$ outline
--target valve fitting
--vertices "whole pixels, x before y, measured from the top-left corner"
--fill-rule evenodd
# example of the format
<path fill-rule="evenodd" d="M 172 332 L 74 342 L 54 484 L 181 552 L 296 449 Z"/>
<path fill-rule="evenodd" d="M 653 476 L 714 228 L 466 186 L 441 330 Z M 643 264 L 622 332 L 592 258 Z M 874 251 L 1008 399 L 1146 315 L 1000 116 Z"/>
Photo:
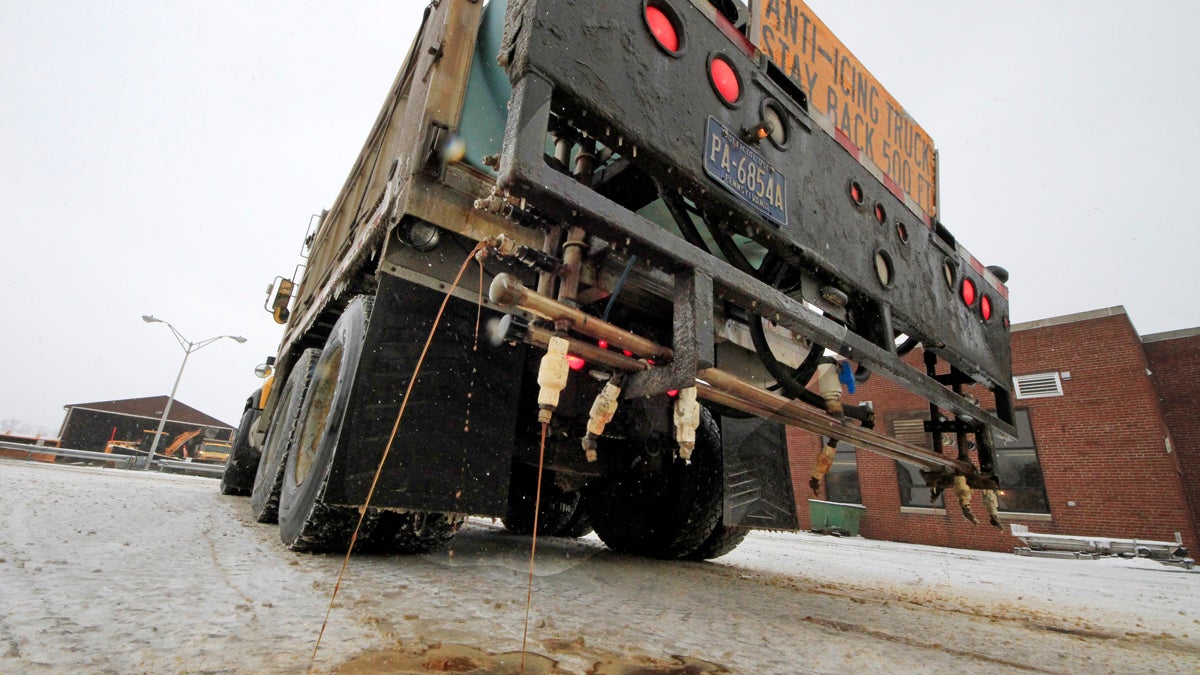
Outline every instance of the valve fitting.
<path fill-rule="evenodd" d="M 538 403 L 539 407 L 538 420 L 544 424 L 549 423 L 554 410 L 557 408 L 561 391 L 565 388 L 570 370 L 567 358 L 568 341 L 560 337 L 555 336 L 550 339 L 546 353 L 541 359 L 537 379 L 539 386 Z"/>
<path fill-rule="evenodd" d="M 1004 527 L 999 515 L 997 490 L 983 490 L 982 495 L 983 501 L 989 517 L 989 521 L 991 525 L 1003 531 Z"/>
<path fill-rule="evenodd" d="M 589 463 L 597 461 L 597 439 L 602 435 L 607 424 L 613 419 L 618 407 L 621 390 L 619 377 L 615 376 L 607 382 L 594 401 L 590 410 L 587 431 L 582 443 L 586 458 Z"/>
<path fill-rule="evenodd" d="M 817 457 L 814 466 L 809 482 L 809 485 L 815 496 L 818 492 L 820 484 L 832 466 L 836 453 L 836 448 L 838 443 L 838 439 L 830 438 Z"/>
<path fill-rule="evenodd" d="M 978 525 L 978 520 L 973 514 L 971 507 L 971 489 L 968 484 L 966 476 L 960 475 L 955 475 L 953 481 L 955 494 L 964 518 L 974 524 Z"/>
<path fill-rule="evenodd" d="M 818 364 L 817 371 L 817 380 L 819 392 L 825 402 L 826 413 L 838 418 L 844 417 L 844 410 L 841 399 L 842 387 L 839 377 L 839 365 L 835 362 Z"/>
<path fill-rule="evenodd" d="M 690 461 L 695 446 L 696 432 L 700 422 L 700 407 L 697 397 L 697 390 L 695 386 L 681 389 L 675 403 L 674 410 L 675 438 L 679 447 L 679 456 L 686 461 Z"/>

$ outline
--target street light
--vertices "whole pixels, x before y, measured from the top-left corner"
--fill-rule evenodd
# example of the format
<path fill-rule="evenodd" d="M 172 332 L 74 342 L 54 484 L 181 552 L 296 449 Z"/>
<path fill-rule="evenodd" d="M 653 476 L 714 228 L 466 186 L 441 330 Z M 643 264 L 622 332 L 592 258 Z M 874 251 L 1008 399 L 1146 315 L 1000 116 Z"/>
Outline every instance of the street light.
<path fill-rule="evenodd" d="M 229 338 L 240 344 L 248 340 L 243 336 L 222 335 L 194 342 L 188 340 L 169 322 L 157 318 L 152 315 L 143 315 L 142 320 L 147 323 L 162 323 L 168 326 L 176 340 L 185 351 L 185 355 L 162 415 L 145 465 L 146 471 L 151 468 L 153 458 L 157 449 L 185 367 L 190 354 L 223 338 Z"/>

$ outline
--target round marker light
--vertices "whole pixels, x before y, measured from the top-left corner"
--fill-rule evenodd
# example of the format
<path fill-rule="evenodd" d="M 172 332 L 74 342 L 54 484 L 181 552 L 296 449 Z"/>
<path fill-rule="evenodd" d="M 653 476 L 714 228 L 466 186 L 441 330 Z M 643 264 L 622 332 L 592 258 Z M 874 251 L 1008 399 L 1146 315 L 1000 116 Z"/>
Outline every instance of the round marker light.
<path fill-rule="evenodd" d="M 712 59 L 710 65 L 710 75 L 713 87 L 724 102 L 730 105 L 736 104 L 740 98 L 740 81 L 736 72 L 731 64 L 724 57 L 718 56 Z"/>
<path fill-rule="evenodd" d="M 586 366 L 586 361 L 580 357 L 567 354 L 567 360 L 570 370 L 577 371 L 581 370 Z"/>
<path fill-rule="evenodd" d="M 990 297 L 984 293 L 981 298 L 981 315 L 984 321 L 989 321 L 992 315 L 992 303 Z"/>
<path fill-rule="evenodd" d="M 962 283 L 961 292 L 962 299 L 967 306 L 971 306 L 974 304 L 976 297 L 976 287 L 973 281 L 968 278 L 964 278 Z"/>
<path fill-rule="evenodd" d="M 674 24 L 662 9 L 653 5 L 647 5 L 645 9 L 645 20 L 651 33 L 662 48 L 672 54 L 678 52 L 680 45 L 679 34 Z"/>
<path fill-rule="evenodd" d="M 853 203 L 857 206 L 862 206 L 865 199 L 863 189 L 860 184 L 855 181 L 851 181 L 849 185 L 849 195 Z"/>

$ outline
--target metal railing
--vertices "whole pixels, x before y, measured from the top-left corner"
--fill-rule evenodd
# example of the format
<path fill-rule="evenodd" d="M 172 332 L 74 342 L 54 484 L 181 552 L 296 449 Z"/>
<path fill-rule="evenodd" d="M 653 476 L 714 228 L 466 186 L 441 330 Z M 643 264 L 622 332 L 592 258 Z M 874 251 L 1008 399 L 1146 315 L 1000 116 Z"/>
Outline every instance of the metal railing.
<path fill-rule="evenodd" d="M 63 458 L 105 463 L 119 469 L 135 469 L 145 466 L 145 455 L 125 455 L 74 449 L 6 442 L 0 442 L 0 449 L 26 453 L 24 459 L 31 460 L 36 455 L 50 455 Z M 182 461 L 162 458 L 154 460 L 160 471 L 171 473 L 180 473 L 219 478 L 223 473 L 225 465 Z"/>

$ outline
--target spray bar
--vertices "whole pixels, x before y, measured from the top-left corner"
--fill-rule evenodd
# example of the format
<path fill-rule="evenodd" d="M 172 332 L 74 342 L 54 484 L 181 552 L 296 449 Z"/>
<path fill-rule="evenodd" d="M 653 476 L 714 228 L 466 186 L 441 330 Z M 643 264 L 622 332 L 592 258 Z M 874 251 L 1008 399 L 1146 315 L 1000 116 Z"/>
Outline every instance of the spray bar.
<path fill-rule="evenodd" d="M 850 425 L 805 404 L 765 390 L 717 368 L 707 368 L 697 373 L 696 379 L 699 397 L 708 401 L 843 441 L 890 458 L 910 462 L 928 470 L 975 477 L 979 474 L 970 462 L 947 457 L 870 430 Z M 672 350 L 604 321 L 529 290 L 508 274 L 500 274 L 492 283 L 489 294 L 494 303 L 521 308 L 548 320 L 568 322 L 573 330 L 643 356 L 669 358 Z M 590 361 L 623 371 L 645 370 L 645 362 L 622 356 L 576 340 L 570 340 L 572 352 Z M 545 349 L 554 333 L 545 329 L 531 328 L 524 339 L 531 344 Z"/>
<path fill-rule="evenodd" d="M 672 350 L 576 309 L 536 293 L 523 286 L 514 276 L 503 273 L 496 276 L 489 289 L 489 296 L 492 301 L 503 306 L 514 306 L 554 322 L 565 321 L 576 331 L 607 342 L 615 347 L 629 351 L 639 358 L 652 358 L 666 362 L 674 358 Z"/>

